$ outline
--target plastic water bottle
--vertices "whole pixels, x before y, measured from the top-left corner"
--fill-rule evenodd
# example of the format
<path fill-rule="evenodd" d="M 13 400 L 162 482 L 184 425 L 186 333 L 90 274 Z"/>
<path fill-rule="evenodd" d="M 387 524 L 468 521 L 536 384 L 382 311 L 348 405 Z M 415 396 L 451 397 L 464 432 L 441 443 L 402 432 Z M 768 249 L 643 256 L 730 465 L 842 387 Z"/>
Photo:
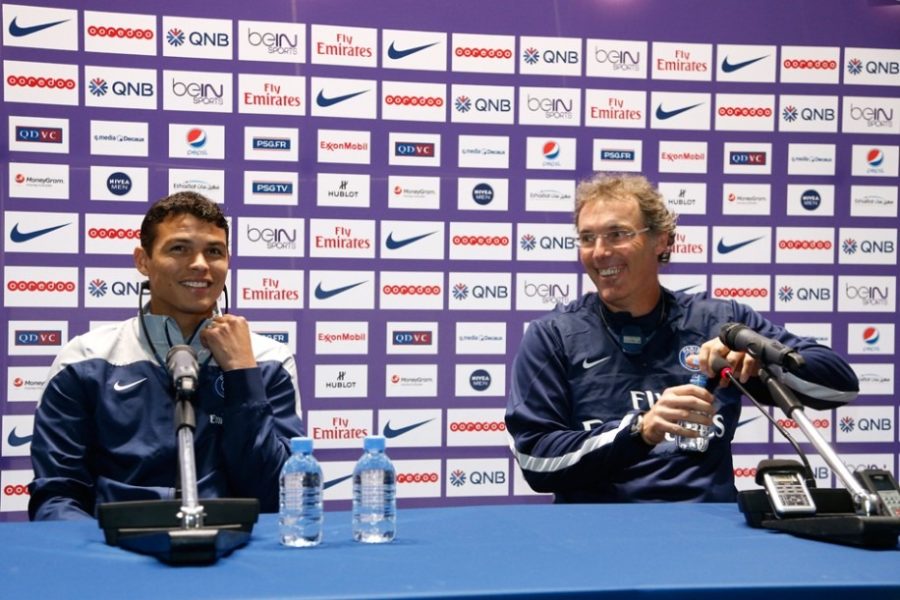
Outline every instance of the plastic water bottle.
<path fill-rule="evenodd" d="M 280 475 L 280 505 L 279 526 L 280 540 L 283 545 L 293 547 L 308 547 L 318 545 L 322 539 L 323 519 L 323 483 L 321 467 L 312 454 L 313 440 L 307 437 L 293 437 L 291 441 L 291 455 L 284 465 Z"/>
<path fill-rule="evenodd" d="M 395 470 L 385 451 L 385 438 L 381 436 L 367 436 L 364 440 L 364 452 L 355 466 L 353 475 L 352 534 L 355 541 L 366 543 L 383 543 L 392 541 L 395 537 L 396 525 L 396 481 Z"/>
<path fill-rule="evenodd" d="M 709 426 L 699 424 L 687 421 L 679 421 L 679 426 L 698 432 L 699 437 L 694 438 L 690 437 L 676 436 L 676 441 L 679 449 L 683 451 L 700 452 L 705 452 L 709 444 L 710 430 Z M 701 373 L 696 373 L 691 376 L 689 383 L 705 388 L 707 381 L 707 377 Z"/>

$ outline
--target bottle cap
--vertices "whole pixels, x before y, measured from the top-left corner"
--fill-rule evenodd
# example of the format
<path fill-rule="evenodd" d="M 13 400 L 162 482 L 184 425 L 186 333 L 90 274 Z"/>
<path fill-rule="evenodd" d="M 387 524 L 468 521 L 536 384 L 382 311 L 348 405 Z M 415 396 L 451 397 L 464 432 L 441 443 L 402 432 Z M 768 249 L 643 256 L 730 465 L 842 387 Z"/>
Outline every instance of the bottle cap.
<path fill-rule="evenodd" d="M 313 449 L 313 440 L 308 437 L 293 437 L 291 440 L 291 453 L 311 453 Z"/>
<path fill-rule="evenodd" d="M 382 436 L 368 436 L 364 438 L 364 450 L 368 452 L 375 451 L 384 451 L 385 447 L 386 439 Z"/>

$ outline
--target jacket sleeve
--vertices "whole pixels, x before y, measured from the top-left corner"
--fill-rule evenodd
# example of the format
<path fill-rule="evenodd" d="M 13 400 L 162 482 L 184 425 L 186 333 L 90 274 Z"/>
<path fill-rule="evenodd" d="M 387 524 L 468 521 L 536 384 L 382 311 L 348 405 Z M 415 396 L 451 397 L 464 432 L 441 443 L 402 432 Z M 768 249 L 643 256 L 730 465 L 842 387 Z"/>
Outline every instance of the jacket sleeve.
<path fill-rule="evenodd" d="M 67 520 L 93 517 L 95 501 L 94 481 L 89 469 L 87 458 L 93 425 L 84 401 L 82 387 L 73 368 L 68 367 L 59 371 L 48 381 L 36 412 L 34 432 L 31 449 L 31 457 L 35 477 L 29 486 L 29 516 L 31 520 Z"/>
<path fill-rule="evenodd" d="M 569 387 L 565 353 L 558 334 L 545 321 L 534 321 L 527 329 L 512 367 L 512 379 L 505 420 L 512 450 L 529 485 L 537 492 L 561 492 L 588 488 L 616 477 L 616 473 L 646 457 L 651 448 L 638 437 L 630 435 L 630 427 L 638 413 L 629 413 L 620 420 L 610 420 L 587 430 L 571 418 L 573 398 Z"/>
<path fill-rule="evenodd" d="M 295 361 L 288 351 L 277 361 L 266 360 L 259 362 L 257 367 L 224 372 L 225 402 L 225 414 L 222 450 L 231 489 L 240 496 L 259 498 L 262 512 L 275 512 L 278 506 L 278 483 L 280 471 L 289 454 L 290 438 L 303 435 L 304 430 L 300 417 L 300 396 L 298 390 Z"/>
<path fill-rule="evenodd" d="M 790 388 L 805 407 L 820 410 L 832 409 L 852 401 L 857 397 L 859 389 L 858 378 L 846 361 L 832 349 L 816 342 L 812 339 L 798 336 L 777 325 L 770 322 L 754 311 L 740 304 L 736 304 L 737 321 L 752 329 L 764 337 L 775 340 L 796 350 L 804 360 L 804 365 L 794 373 L 789 373 L 776 366 L 772 366 L 770 370 L 779 380 Z M 763 403 L 772 404 L 768 393 L 757 378 L 753 378 L 748 389 Z"/>

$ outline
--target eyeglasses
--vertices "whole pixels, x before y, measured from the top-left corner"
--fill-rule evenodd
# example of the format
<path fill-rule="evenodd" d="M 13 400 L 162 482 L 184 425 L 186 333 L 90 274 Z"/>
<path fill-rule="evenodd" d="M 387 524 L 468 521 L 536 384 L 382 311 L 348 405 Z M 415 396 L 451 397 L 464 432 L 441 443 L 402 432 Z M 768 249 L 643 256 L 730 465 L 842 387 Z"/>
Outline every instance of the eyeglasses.
<path fill-rule="evenodd" d="M 591 248 L 595 247 L 598 238 L 603 240 L 604 245 L 612 247 L 622 247 L 627 245 L 632 242 L 637 235 L 649 231 L 649 226 L 638 230 L 620 229 L 599 233 L 587 231 L 581 232 L 577 235 L 578 244 L 583 248 Z"/>

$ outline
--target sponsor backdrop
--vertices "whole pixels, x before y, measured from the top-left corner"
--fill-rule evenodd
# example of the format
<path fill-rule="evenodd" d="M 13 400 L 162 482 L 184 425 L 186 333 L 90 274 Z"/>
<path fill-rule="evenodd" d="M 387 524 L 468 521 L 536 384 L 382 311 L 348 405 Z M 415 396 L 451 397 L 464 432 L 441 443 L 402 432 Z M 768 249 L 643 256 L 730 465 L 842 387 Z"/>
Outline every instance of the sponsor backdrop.
<path fill-rule="evenodd" d="M 24 519 L 34 410 L 48 367 L 63 343 L 99 323 L 135 315 L 139 278 L 130 260 L 141 217 L 151 201 L 178 190 L 197 190 L 224 204 L 233 226 L 230 309 L 252 319 L 254 330 L 288 344 L 299 359 L 304 420 L 324 465 L 330 507 L 348 506 L 350 473 L 365 434 L 383 433 L 398 468 L 401 506 L 548 501 L 530 491 L 509 456 L 503 419 L 511 362 L 529 320 L 592 289 L 577 261 L 571 212 L 576 181 L 595 170 L 642 172 L 658 184 L 681 223 L 665 285 L 741 301 L 845 354 L 860 376 L 862 393 L 856 405 L 811 416 L 851 465 L 897 469 L 896 353 L 898 180 L 900 128 L 900 4 L 865 0 L 672 2 L 464 0 L 452 3 L 267 0 L 240 2 L 56 0 L 3 5 L 2 223 L 3 243 L 0 499 L 0 520 Z M 749 487 L 759 459 L 791 453 L 756 410 L 748 407 L 734 445 L 738 486 Z M 812 459 L 821 486 L 838 485 L 824 462 Z"/>

